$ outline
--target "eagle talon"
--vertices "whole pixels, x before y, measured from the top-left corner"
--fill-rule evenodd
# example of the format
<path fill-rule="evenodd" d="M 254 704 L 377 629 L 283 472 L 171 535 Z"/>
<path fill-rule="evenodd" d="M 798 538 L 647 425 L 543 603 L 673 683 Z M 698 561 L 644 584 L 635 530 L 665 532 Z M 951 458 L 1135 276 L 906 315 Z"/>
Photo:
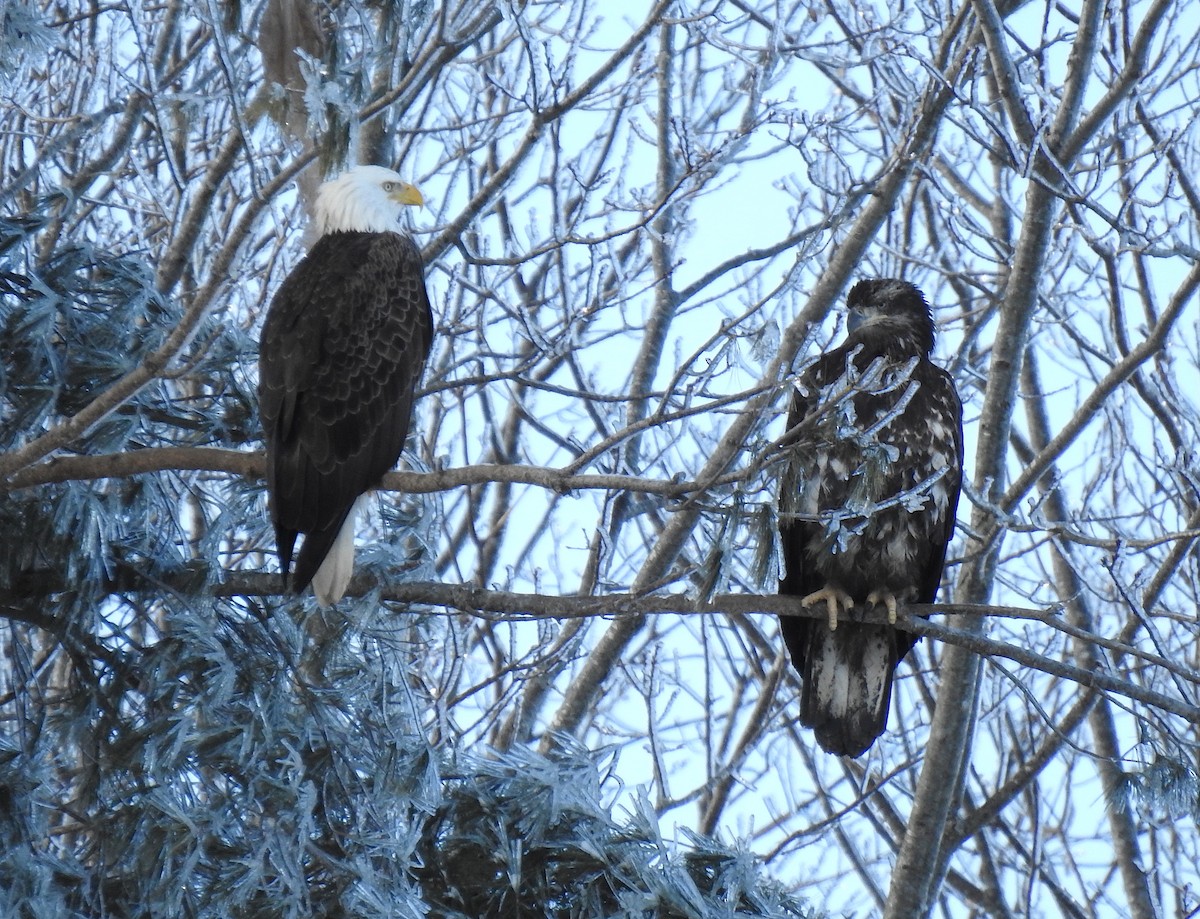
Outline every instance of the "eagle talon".
<path fill-rule="evenodd" d="M 854 606 L 854 600 L 848 593 L 832 585 L 827 586 L 802 598 L 801 603 L 806 609 L 822 601 L 827 604 L 829 631 L 836 631 L 840 607 L 844 607 L 845 611 L 849 612 Z"/>
<path fill-rule="evenodd" d="M 876 605 L 882 605 L 886 606 L 888 614 L 888 621 L 891 626 L 896 624 L 898 612 L 898 604 L 897 597 L 891 592 L 886 590 L 878 589 L 872 591 L 867 597 L 867 602 Z"/>

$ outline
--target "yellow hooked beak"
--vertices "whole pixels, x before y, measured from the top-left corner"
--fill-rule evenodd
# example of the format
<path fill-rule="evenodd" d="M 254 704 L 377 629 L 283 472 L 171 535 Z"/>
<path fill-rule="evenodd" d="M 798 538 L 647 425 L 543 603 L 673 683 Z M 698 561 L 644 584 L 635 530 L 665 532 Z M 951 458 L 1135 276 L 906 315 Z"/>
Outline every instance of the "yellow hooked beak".
<path fill-rule="evenodd" d="M 423 206 L 425 202 L 421 192 L 414 186 L 405 182 L 386 183 L 393 187 L 385 189 L 392 200 L 402 205 L 408 205 Z"/>

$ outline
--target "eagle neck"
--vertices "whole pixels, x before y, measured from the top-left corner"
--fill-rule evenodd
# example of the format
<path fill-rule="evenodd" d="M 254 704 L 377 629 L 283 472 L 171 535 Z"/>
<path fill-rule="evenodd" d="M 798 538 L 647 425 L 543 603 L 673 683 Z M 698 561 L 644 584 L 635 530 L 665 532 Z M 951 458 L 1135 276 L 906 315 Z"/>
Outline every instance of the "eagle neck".
<path fill-rule="evenodd" d="M 396 232 L 400 229 L 398 208 L 383 197 L 356 193 L 354 189 L 346 189 L 335 183 L 328 183 L 319 190 L 314 215 L 319 236 L 337 232 L 358 232 L 369 233 Z"/>
<path fill-rule="evenodd" d="M 928 359 L 933 347 L 933 329 L 923 330 L 908 322 L 900 323 L 874 321 L 862 326 L 847 338 L 846 347 L 850 349 L 861 346 L 861 354 L 868 359 L 884 356 L 899 361 L 907 360 L 916 355 Z"/>

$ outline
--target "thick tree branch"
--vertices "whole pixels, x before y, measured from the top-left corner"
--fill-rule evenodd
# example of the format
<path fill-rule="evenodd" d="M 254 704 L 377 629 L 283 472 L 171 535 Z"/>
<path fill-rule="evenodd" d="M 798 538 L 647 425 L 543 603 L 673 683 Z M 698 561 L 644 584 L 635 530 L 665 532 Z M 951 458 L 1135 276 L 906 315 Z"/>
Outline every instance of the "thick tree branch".
<path fill-rule="evenodd" d="M 115 478 L 173 470 L 222 472 L 260 480 L 266 473 L 263 453 L 203 447 L 165 447 L 127 451 L 122 453 L 72 456 L 61 455 L 21 471 L 0 487 L 0 493 L 55 483 Z M 431 472 L 397 471 L 386 474 L 380 483 L 383 490 L 415 494 L 433 493 L 471 485 L 504 483 L 533 485 L 562 494 L 589 489 L 618 490 L 680 498 L 699 489 L 698 483 L 613 474 L 572 472 L 570 468 L 558 469 L 536 466 L 496 463 L 453 468 Z M 735 481 L 736 476 L 723 481 Z"/>
<path fill-rule="evenodd" d="M 442 583 L 397 583 L 381 585 L 361 573 L 353 578 L 346 597 L 371 595 L 381 602 L 409 606 L 438 607 L 482 617 L 516 620 L 602 618 L 620 621 L 654 614 L 738 616 L 752 613 L 822 619 L 825 610 L 804 607 L 799 598 L 777 595 L 721 594 L 706 603 L 686 594 L 567 596 L 521 593 Z M 1035 653 L 1026 648 L 989 639 L 977 633 L 927 620 L 925 615 L 948 615 L 982 619 L 993 617 L 1035 619 L 1049 624 L 1057 618 L 1055 612 L 973 604 L 904 604 L 900 608 L 897 624 L 908 631 L 986 656 L 992 655 L 1102 691 L 1120 695 L 1194 721 L 1200 721 L 1200 706 L 1128 682 L 1101 670 L 1089 670 Z M 208 587 L 213 596 L 280 596 L 281 586 L 277 575 L 227 572 L 222 583 Z M 123 583 L 112 585 L 115 592 L 161 591 L 164 586 L 192 589 L 204 578 L 203 570 L 182 570 L 175 575 L 157 575 L 151 582 L 128 570 Z M 35 595 L 36 591 L 27 591 L 22 598 L 0 592 L 4 615 L 53 631 L 53 625 L 39 609 L 26 615 L 19 603 Z M 846 617 L 846 621 L 886 624 L 886 610 L 854 608 Z M 1200 673 L 1188 672 L 1181 675 L 1200 686 Z"/>

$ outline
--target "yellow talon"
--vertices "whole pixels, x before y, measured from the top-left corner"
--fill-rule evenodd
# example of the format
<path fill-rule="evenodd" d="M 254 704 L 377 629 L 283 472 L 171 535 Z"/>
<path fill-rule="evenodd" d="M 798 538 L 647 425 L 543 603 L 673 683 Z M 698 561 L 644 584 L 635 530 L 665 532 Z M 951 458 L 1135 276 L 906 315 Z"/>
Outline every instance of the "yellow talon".
<path fill-rule="evenodd" d="M 872 591 L 867 598 L 867 602 L 876 605 L 882 604 L 886 606 L 888 613 L 888 620 L 889 624 L 893 625 L 897 622 L 898 606 L 898 602 L 896 596 L 889 591 L 878 589 Z"/>
<path fill-rule="evenodd" d="M 855 600 L 847 593 L 834 585 L 827 586 L 802 598 L 801 603 L 806 608 L 823 601 L 827 606 L 829 629 L 834 632 L 837 628 L 840 607 L 844 607 L 847 612 L 853 608 Z"/>

